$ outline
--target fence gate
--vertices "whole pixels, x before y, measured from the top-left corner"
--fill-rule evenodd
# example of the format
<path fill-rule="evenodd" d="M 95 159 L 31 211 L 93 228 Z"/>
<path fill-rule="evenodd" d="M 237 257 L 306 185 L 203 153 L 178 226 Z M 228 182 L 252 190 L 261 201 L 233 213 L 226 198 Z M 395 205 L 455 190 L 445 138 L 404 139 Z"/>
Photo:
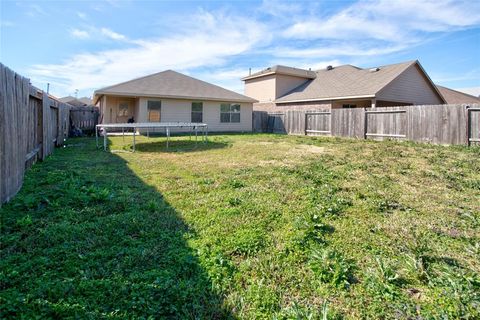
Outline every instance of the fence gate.
<path fill-rule="evenodd" d="M 470 108 L 468 106 L 466 110 L 467 114 L 467 125 L 466 123 L 467 131 L 467 145 L 470 146 L 472 142 L 476 143 L 480 143 L 480 108 Z"/>
<path fill-rule="evenodd" d="M 317 112 L 305 112 L 305 135 L 308 135 L 310 133 L 331 135 L 332 131 L 331 118 L 331 111 L 321 111 Z"/>
<path fill-rule="evenodd" d="M 268 113 L 267 126 L 267 132 L 272 133 L 287 133 L 284 123 L 285 118 L 285 114 L 283 113 L 270 113 L 269 115 Z"/>
<path fill-rule="evenodd" d="M 369 111 L 365 110 L 364 138 L 372 137 L 377 138 L 406 138 L 406 120 L 405 116 L 402 120 L 402 115 L 406 116 L 406 110 L 375 110 Z M 369 121 L 369 116 L 374 116 L 376 120 L 369 122 Z M 369 132 L 370 128 L 373 132 Z"/>

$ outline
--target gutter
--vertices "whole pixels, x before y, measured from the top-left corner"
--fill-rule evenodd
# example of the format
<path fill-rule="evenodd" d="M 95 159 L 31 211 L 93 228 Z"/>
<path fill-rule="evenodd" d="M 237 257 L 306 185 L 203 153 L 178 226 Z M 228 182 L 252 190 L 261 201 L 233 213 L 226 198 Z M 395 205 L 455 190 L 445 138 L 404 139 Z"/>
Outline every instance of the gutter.
<path fill-rule="evenodd" d="M 356 99 L 371 98 L 375 98 L 375 95 L 359 95 L 357 96 L 346 96 L 340 97 L 322 98 L 302 99 L 295 100 L 281 101 L 275 100 L 274 103 L 279 104 L 293 103 L 300 102 L 313 102 L 320 101 L 318 102 L 324 101 L 341 100 Z"/>

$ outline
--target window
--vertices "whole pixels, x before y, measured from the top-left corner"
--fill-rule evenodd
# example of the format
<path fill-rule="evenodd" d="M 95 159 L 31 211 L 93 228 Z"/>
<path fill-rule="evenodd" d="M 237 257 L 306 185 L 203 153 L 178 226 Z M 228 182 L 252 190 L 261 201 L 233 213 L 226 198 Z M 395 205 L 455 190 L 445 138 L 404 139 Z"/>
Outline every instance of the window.
<path fill-rule="evenodd" d="M 239 123 L 240 121 L 240 104 L 236 104 L 222 103 L 220 109 L 220 122 L 225 123 Z"/>
<path fill-rule="evenodd" d="M 194 123 L 199 123 L 203 122 L 203 103 L 201 102 L 192 102 L 191 113 L 191 122 Z"/>
<path fill-rule="evenodd" d="M 128 116 L 129 114 L 129 103 L 127 102 L 119 102 L 118 109 L 118 116 Z"/>
<path fill-rule="evenodd" d="M 161 101 L 153 101 L 149 100 L 148 102 L 147 100 L 148 121 L 151 122 L 160 122 L 161 120 Z"/>
<path fill-rule="evenodd" d="M 355 108 L 358 107 L 354 104 L 343 104 L 342 108 Z"/>

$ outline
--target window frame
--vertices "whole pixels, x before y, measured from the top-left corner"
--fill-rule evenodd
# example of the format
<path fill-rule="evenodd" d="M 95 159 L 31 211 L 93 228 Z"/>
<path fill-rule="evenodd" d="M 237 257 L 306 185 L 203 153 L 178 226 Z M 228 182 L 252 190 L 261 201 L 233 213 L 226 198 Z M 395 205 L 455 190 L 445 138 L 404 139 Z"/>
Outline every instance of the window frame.
<path fill-rule="evenodd" d="M 203 102 L 195 101 L 191 103 L 191 122 L 194 123 L 203 123 Z M 200 121 L 194 121 L 194 115 L 200 115 Z M 195 103 L 197 107 L 200 106 L 201 111 L 195 110 L 194 112 L 194 107 Z"/>
<path fill-rule="evenodd" d="M 162 111 L 161 113 L 162 107 L 162 101 L 160 100 L 147 100 L 147 121 L 150 122 L 161 122 L 162 118 Z M 156 120 L 151 120 L 151 112 L 154 111 L 158 112 L 158 121 Z M 154 106 L 150 106 L 150 102 L 158 103 L 161 105 Z"/>
<path fill-rule="evenodd" d="M 221 103 L 220 106 L 220 123 L 241 123 L 241 104 L 239 103 Z M 234 117 L 236 118 L 237 116 L 238 114 L 238 120 L 232 121 Z"/>
<path fill-rule="evenodd" d="M 128 101 L 118 101 L 117 114 L 116 116 L 119 117 L 126 117 L 130 116 L 130 102 Z M 126 109 L 121 110 L 121 109 L 126 106 Z"/>

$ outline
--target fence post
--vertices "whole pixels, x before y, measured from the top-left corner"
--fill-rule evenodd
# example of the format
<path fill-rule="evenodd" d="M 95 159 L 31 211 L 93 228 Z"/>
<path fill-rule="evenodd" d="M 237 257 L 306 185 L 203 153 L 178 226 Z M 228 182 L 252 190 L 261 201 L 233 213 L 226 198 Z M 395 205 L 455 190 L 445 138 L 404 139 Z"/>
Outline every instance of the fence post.
<path fill-rule="evenodd" d="M 368 119 L 367 108 L 363 108 L 364 112 L 364 126 L 363 135 L 364 139 L 367 139 L 368 123 Z"/>
<path fill-rule="evenodd" d="M 304 126 L 305 136 L 309 135 L 307 134 L 308 126 L 308 111 L 306 111 L 305 114 L 305 124 Z"/>
<path fill-rule="evenodd" d="M 471 142 L 470 143 L 471 131 L 471 114 L 469 108 L 471 107 L 467 105 L 465 109 L 466 111 L 466 145 L 469 146 L 470 146 Z"/>
<path fill-rule="evenodd" d="M 50 102 L 47 93 L 43 92 L 42 99 L 42 151 L 41 160 L 45 159 L 48 153 L 49 148 L 48 137 L 48 118 L 50 114 L 49 112 L 50 106 Z"/>

